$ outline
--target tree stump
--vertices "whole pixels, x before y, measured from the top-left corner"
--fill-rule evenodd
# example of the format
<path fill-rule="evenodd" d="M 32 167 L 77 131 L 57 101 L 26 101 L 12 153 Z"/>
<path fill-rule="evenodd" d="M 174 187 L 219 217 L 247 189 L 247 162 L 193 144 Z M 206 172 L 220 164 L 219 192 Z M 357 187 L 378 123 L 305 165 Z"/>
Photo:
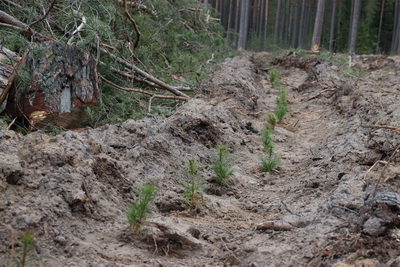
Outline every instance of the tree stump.
<path fill-rule="evenodd" d="M 69 45 L 52 42 L 39 43 L 30 47 L 27 53 L 26 63 L 19 72 L 9 93 L 6 109 L 7 114 L 15 117 L 28 119 L 31 127 L 38 126 L 54 125 L 64 128 L 76 128 L 81 127 L 83 119 L 83 107 L 98 105 L 99 101 L 98 79 L 97 75 L 96 62 L 91 54 Z"/>

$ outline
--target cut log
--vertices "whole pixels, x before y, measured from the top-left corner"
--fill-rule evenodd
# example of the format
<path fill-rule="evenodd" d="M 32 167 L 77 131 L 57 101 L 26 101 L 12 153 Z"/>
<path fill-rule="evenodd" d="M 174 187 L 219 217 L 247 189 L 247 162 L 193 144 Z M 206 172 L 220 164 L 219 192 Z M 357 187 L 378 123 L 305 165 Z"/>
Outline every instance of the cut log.
<path fill-rule="evenodd" d="M 13 81 L 15 74 L 15 70 L 20 58 L 17 54 L 10 50 L 0 45 L 0 105 L 2 104 L 6 97 Z"/>
<path fill-rule="evenodd" d="M 41 124 L 50 124 L 65 128 L 76 128 L 81 126 L 83 117 L 83 106 L 93 106 L 99 104 L 99 99 L 98 80 L 96 68 L 96 63 L 92 55 L 88 52 L 83 51 L 76 47 L 53 42 L 32 45 L 28 51 L 26 63 L 22 70 L 18 74 L 17 81 L 10 91 L 6 108 L 6 113 L 11 116 L 21 118 L 28 118 L 32 127 L 41 120 Z"/>

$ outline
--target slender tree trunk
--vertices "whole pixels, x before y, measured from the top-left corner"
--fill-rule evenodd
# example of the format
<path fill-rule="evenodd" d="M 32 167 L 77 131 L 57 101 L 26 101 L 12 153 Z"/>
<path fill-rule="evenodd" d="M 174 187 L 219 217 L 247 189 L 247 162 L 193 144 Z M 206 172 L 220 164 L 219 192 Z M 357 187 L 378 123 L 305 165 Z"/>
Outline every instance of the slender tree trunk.
<path fill-rule="evenodd" d="M 258 3 L 259 3 L 257 13 L 257 22 L 256 31 L 257 37 L 260 37 L 262 32 L 262 28 L 263 14 L 264 8 L 263 6 L 265 1 L 263 0 L 259 0 Z"/>
<path fill-rule="evenodd" d="M 379 27 L 378 28 L 378 33 L 376 46 L 375 53 L 380 53 L 380 45 L 382 29 L 383 19 L 385 4 L 385 0 L 382 0 L 380 15 Z"/>
<path fill-rule="evenodd" d="M 351 3 L 351 10 L 349 23 L 350 23 L 349 27 L 348 36 L 348 46 L 350 47 L 351 34 L 352 30 L 352 26 L 354 15 L 354 1 L 356 0 L 352 0 Z"/>
<path fill-rule="evenodd" d="M 323 23 L 325 7 L 325 0 L 318 0 L 317 10 L 314 27 L 313 35 L 312 39 L 311 48 L 313 50 L 319 50 L 320 42 L 321 42 L 321 38 Z"/>
<path fill-rule="evenodd" d="M 266 1 L 265 4 L 264 16 L 263 31 L 263 39 L 262 44 L 263 48 L 262 48 L 264 51 L 265 47 L 265 43 L 267 39 L 268 25 L 268 18 L 269 4 L 269 0 L 264 0 Z"/>
<path fill-rule="evenodd" d="M 242 0 L 241 3 L 240 23 L 239 37 L 238 46 L 239 49 L 245 49 L 247 40 L 248 30 L 249 9 L 249 0 Z"/>
<path fill-rule="evenodd" d="M 308 0 L 306 1 L 307 3 L 305 17 L 304 27 L 303 40 L 303 47 L 307 46 L 306 45 L 309 32 L 310 28 L 311 13 L 312 7 L 312 0 Z"/>
<path fill-rule="evenodd" d="M 281 27 L 279 31 L 281 39 L 282 40 L 286 41 L 286 36 L 288 28 L 287 25 L 288 12 L 286 12 L 290 9 L 287 6 L 287 4 L 288 0 L 282 0 L 283 2 L 282 17 L 282 21 L 280 25 L 280 27 Z"/>
<path fill-rule="evenodd" d="M 235 19 L 235 24 L 234 28 L 236 33 L 239 33 L 240 29 L 240 18 L 241 2 L 240 0 L 236 0 L 236 4 Z M 238 47 L 238 39 L 236 34 L 233 43 L 233 45 L 236 47 Z"/>
<path fill-rule="evenodd" d="M 332 0 L 333 2 L 331 17 L 330 33 L 329 44 L 329 51 L 332 52 L 333 50 L 334 36 L 335 22 L 336 14 L 336 10 L 337 0 Z"/>
<path fill-rule="evenodd" d="M 295 0 L 294 7 L 294 11 L 293 26 L 292 41 L 291 45 L 293 48 L 297 48 L 298 46 L 298 40 L 299 24 L 299 5 L 300 0 Z"/>
<path fill-rule="evenodd" d="M 392 39 L 391 52 L 393 54 L 399 54 L 399 47 L 400 39 L 399 41 L 400 35 L 399 33 L 400 29 L 400 1 L 398 0 L 396 0 L 395 5 L 395 15 L 393 31 Z"/>
<path fill-rule="evenodd" d="M 338 36 L 339 37 L 341 32 L 342 16 L 343 2 L 342 0 L 338 0 L 338 16 L 337 25 L 336 36 Z M 340 47 L 341 39 L 339 39 L 335 42 L 337 43 L 337 47 Z"/>
<path fill-rule="evenodd" d="M 303 38 L 305 20 L 305 16 L 306 0 L 302 0 L 300 15 L 300 28 L 298 32 L 298 46 L 302 46 L 303 44 Z"/>
<path fill-rule="evenodd" d="M 354 54 L 355 53 L 356 45 L 358 30 L 359 19 L 360 17 L 362 0 L 355 0 L 354 5 L 354 11 L 352 24 L 351 29 L 351 35 L 350 39 L 349 52 L 350 54 Z"/>
<path fill-rule="evenodd" d="M 277 40 L 279 28 L 280 20 L 281 4 L 281 0 L 278 0 L 277 5 L 276 16 L 275 20 L 274 37 L 274 43 L 277 43 Z"/>
<path fill-rule="evenodd" d="M 286 21 L 286 25 L 285 30 L 286 28 L 285 35 L 285 39 L 290 46 L 290 37 L 292 33 L 292 22 L 293 14 L 292 1 L 294 0 L 287 0 L 287 10 Z"/>

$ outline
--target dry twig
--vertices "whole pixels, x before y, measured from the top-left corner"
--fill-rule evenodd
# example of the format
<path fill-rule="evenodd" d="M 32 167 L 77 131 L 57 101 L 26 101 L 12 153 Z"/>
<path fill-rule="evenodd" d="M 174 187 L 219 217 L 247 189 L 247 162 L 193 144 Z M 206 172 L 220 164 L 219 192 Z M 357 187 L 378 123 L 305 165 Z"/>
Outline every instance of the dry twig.
<path fill-rule="evenodd" d="M 151 75 L 125 60 L 114 55 L 105 49 L 100 47 L 101 48 L 98 48 L 101 53 L 109 55 L 112 59 L 138 74 L 152 82 L 178 96 L 183 98 L 178 98 L 183 100 L 187 100 L 191 97 L 181 92 L 172 86 L 171 86 L 160 80 Z M 93 47 L 96 48 L 98 47 Z"/>
<path fill-rule="evenodd" d="M 398 132 L 400 132 L 400 128 L 392 126 L 382 125 L 362 125 L 360 126 L 364 128 L 379 129 L 385 129 L 392 130 Z"/>
<path fill-rule="evenodd" d="M 375 197 L 377 189 L 383 178 L 385 174 L 386 170 L 388 167 L 390 163 L 394 158 L 396 155 L 396 154 L 400 152 L 400 143 L 395 149 L 388 160 L 387 163 L 382 170 L 381 174 L 372 194 L 372 197 Z"/>
<path fill-rule="evenodd" d="M 28 27 L 30 28 L 34 25 L 40 22 L 46 18 L 49 14 L 57 0 L 53 0 L 53 1 L 50 6 L 46 13 L 45 12 L 44 16 L 37 20 L 31 23 Z"/>
<path fill-rule="evenodd" d="M 135 50 L 137 48 L 140 38 L 141 34 L 134 19 L 132 17 L 128 10 L 127 3 L 127 1 L 125 0 L 123 0 L 124 8 L 124 12 L 132 24 L 133 27 L 137 35 L 136 41 L 135 41 L 134 46 Z"/>

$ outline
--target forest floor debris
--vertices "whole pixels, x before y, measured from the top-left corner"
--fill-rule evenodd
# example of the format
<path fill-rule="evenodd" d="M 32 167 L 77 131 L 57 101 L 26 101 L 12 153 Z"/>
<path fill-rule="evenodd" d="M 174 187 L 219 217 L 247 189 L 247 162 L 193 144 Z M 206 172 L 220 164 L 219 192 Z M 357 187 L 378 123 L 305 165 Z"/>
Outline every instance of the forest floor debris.
<path fill-rule="evenodd" d="M 400 57 L 362 56 L 352 62 L 365 73 L 362 77 L 348 77 L 337 66 L 320 59 L 301 59 L 292 54 L 275 61 L 267 52 L 228 58 L 202 87 L 198 95 L 184 104 L 173 114 L 166 119 L 150 115 L 143 119 L 76 132 L 68 131 L 52 137 L 38 131 L 25 136 L 3 128 L 0 132 L 0 262 L 7 264 L 11 252 L 17 255 L 21 248 L 9 232 L 20 233 L 29 229 L 34 231 L 34 246 L 27 261 L 43 266 L 164 266 L 362 266 L 393 266 L 400 264 L 399 207 L 396 201 L 400 192 L 400 165 L 398 152 L 394 152 L 399 144 L 398 132 L 382 128 L 366 128 L 361 125 L 400 127 Z M 265 173 L 261 171 L 262 142 L 260 133 L 267 122 L 266 115 L 274 110 L 279 90 L 270 86 L 266 65 L 277 68 L 287 91 L 288 113 L 282 123 L 276 125 L 273 134 L 276 154 L 280 156 L 280 164 L 276 171 Z M 132 236 L 125 214 L 129 206 L 131 189 L 144 184 L 154 184 L 157 188 L 157 198 L 152 210 L 153 215 L 144 225 L 140 235 Z M 191 158 L 198 162 L 201 175 L 207 182 L 201 205 L 190 212 L 183 196 L 182 181 L 185 163 Z M 213 177 L 211 156 L 219 144 L 225 146 L 232 158 L 230 182 L 223 186 L 210 182 Z M 385 165 L 374 163 L 390 159 L 390 164 L 374 195 L 374 190 Z"/>

